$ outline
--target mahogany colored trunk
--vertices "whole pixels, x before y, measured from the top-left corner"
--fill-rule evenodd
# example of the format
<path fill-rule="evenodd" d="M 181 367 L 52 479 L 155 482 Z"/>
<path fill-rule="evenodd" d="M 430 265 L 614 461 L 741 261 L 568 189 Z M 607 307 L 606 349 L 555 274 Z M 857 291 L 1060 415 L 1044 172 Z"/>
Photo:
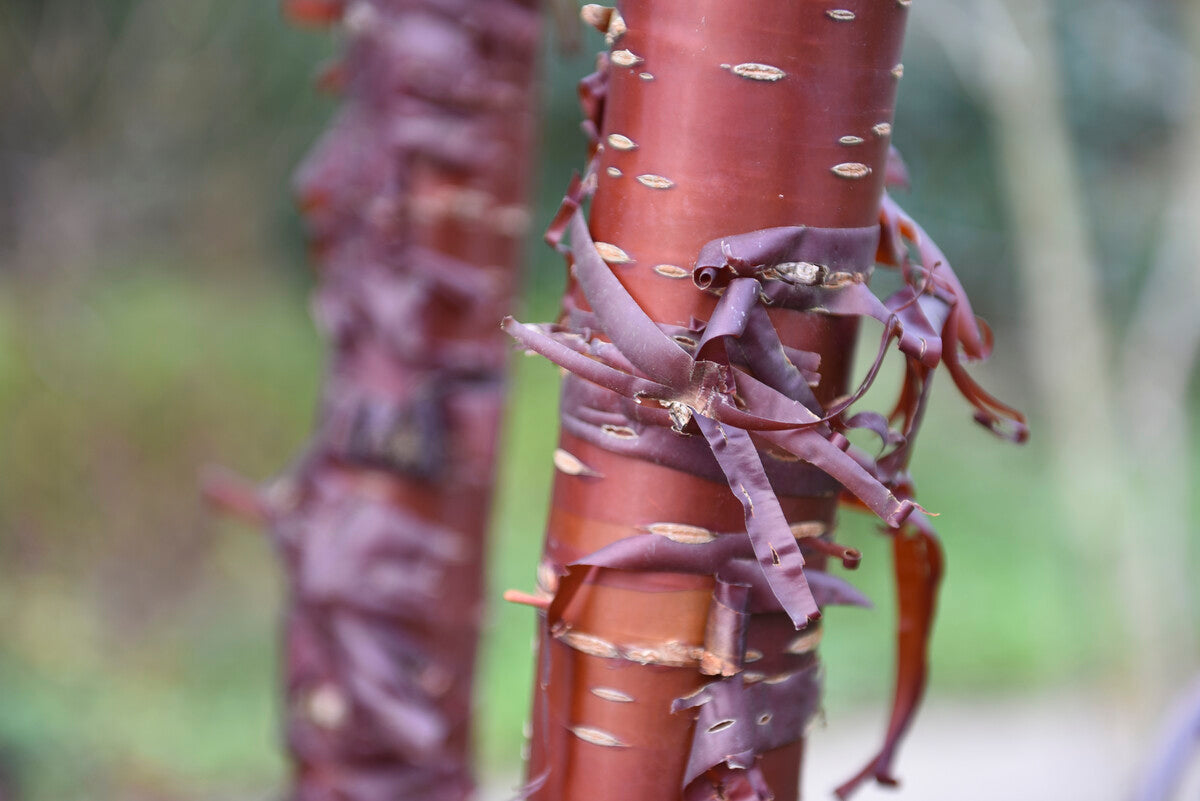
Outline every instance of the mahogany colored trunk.
<path fill-rule="evenodd" d="M 591 6 L 584 12 L 613 39 L 605 81 L 593 79 L 586 93 L 600 137 L 584 189 L 595 186 L 587 225 L 597 250 L 644 313 L 687 350 L 694 350 L 721 297 L 691 280 L 703 245 L 719 238 L 792 225 L 837 230 L 872 228 L 880 216 L 907 3 L 890 0 L 772 3 L 713 0 L 644 0 L 609 13 Z M 622 412 L 616 395 L 569 374 L 564 390 L 564 416 L 588 408 L 603 434 L 585 439 L 564 423 L 540 580 L 541 593 L 555 600 L 542 624 L 529 773 L 531 798 L 547 801 L 747 797 L 748 770 L 702 763 L 703 776 L 693 778 L 708 732 L 679 704 L 723 673 L 752 693 L 791 681 L 793 690 L 740 704 L 739 710 L 754 716 L 747 731 L 772 727 L 771 717 L 797 717 L 772 735 L 748 740 L 748 768 L 757 768 L 779 801 L 797 798 L 804 727 L 816 708 L 818 622 L 811 622 L 799 635 L 783 610 L 748 614 L 741 643 L 723 656 L 740 666 L 722 671 L 720 599 L 711 572 L 638 571 L 568 566 L 620 540 L 649 532 L 674 542 L 700 543 L 745 530 L 747 509 L 718 472 L 687 468 L 639 447 L 649 425 Z M 783 308 L 767 309 L 783 345 L 819 355 L 819 380 L 810 381 L 816 400 L 826 409 L 847 392 L 859 318 Z M 826 549 L 805 539 L 831 536 L 840 487 L 833 481 L 809 480 L 794 493 L 779 492 L 779 502 L 806 554 L 808 574 L 824 569 Z M 581 334 L 591 308 L 579 281 L 570 282 L 564 325 Z M 764 460 L 797 461 L 758 441 Z M 704 442 L 701 433 L 688 427 L 667 436 Z M 571 582 L 571 600 L 558 609 L 565 583 Z"/>

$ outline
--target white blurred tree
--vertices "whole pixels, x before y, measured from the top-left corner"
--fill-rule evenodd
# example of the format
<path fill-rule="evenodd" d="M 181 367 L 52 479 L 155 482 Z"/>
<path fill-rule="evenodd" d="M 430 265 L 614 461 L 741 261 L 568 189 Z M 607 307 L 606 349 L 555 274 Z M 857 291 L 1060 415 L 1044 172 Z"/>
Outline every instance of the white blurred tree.
<path fill-rule="evenodd" d="M 1097 607 L 1099 621 L 1117 618 L 1117 631 L 1103 623 L 1118 644 L 1144 715 L 1150 713 L 1194 662 L 1197 636 L 1188 624 L 1194 606 L 1189 551 L 1191 467 L 1188 386 L 1200 347 L 1200 274 L 1194 258 L 1200 247 L 1200 153 L 1194 144 L 1200 132 L 1200 90 L 1191 92 L 1190 111 L 1176 132 L 1167 210 L 1153 265 L 1138 297 L 1127 333 L 1121 339 L 1102 303 L 1099 268 L 1075 163 L 1076 146 L 1066 118 L 1058 48 L 1052 25 L 1053 6 L 1034 0 L 975 0 L 967 4 L 928 0 L 928 31 L 943 45 L 957 73 L 992 116 L 991 130 L 1017 252 L 1027 360 L 1033 370 L 1042 422 L 1034 428 L 1051 443 L 1052 471 L 1065 527 L 1081 557 L 1081 565 L 1107 594 Z M 1194 53 L 1200 49 L 1200 4 L 1184 3 L 1180 10 L 1187 20 L 1193 56 L 1179 53 L 1174 63 L 1191 71 L 1193 87 L 1200 81 Z M 1128 2 L 1102 4 L 1136 12 Z"/>

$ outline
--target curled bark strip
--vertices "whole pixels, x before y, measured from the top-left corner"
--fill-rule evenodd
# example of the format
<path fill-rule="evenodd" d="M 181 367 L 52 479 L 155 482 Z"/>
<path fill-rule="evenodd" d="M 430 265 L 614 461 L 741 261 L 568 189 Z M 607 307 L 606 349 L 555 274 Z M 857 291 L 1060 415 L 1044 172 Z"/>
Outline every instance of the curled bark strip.
<path fill-rule="evenodd" d="M 923 514 L 916 514 L 898 530 L 891 532 L 898 600 L 897 643 L 897 668 L 892 709 L 882 748 L 860 772 L 836 789 L 836 796 L 845 800 L 865 781 L 871 779 L 888 786 L 897 785 L 892 768 L 899 742 L 911 724 L 924 693 L 928 672 L 928 648 L 937 602 L 937 595 L 943 573 L 943 556 L 939 540 Z"/>
<path fill-rule="evenodd" d="M 529 326 L 521 330 L 521 341 L 564 367 L 617 392 L 630 391 L 654 398 L 682 403 L 695 412 L 744 430 L 760 432 L 798 430 L 819 426 L 831 418 L 820 418 L 799 402 L 762 383 L 748 373 L 736 371 L 731 365 L 690 355 L 646 316 L 595 252 L 581 215 L 576 211 L 570 226 L 576 237 L 574 274 L 593 308 L 602 332 L 612 331 L 617 352 L 638 371 L 650 376 L 657 386 L 645 385 L 635 376 L 619 379 L 616 365 L 587 366 L 544 341 L 533 344 L 537 337 Z M 783 348 L 759 305 L 749 301 L 756 297 L 740 279 L 729 283 L 730 291 L 723 295 L 701 341 L 698 353 L 704 354 L 709 343 L 722 338 L 740 336 L 750 316 L 761 316 L 757 334 L 768 341 L 759 343 L 764 351 Z M 753 395 L 756 400 L 748 409 L 762 409 L 762 414 L 742 410 L 733 396 L 735 390 Z M 845 461 L 845 469 L 852 475 L 858 471 L 846 461 L 827 451 L 825 463 Z M 879 310 L 878 314 L 896 327 L 901 326 L 896 315 Z M 878 510 L 892 520 L 899 514 L 885 505 Z M 851 479 L 851 489 L 869 491 L 867 484 Z M 870 304 L 853 305 L 854 313 L 869 313 Z M 921 326 L 932 338 L 937 336 L 926 323 Z M 722 240 L 721 246 L 732 253 L 729 240 Z M 820 445 L 810 445 L 805 450 L 822 450 Z M 903 312 L 913 306 L 896 303 Z M 844 295 L 840 290 L 834 290 L 833 297 Z M 517 330 L 513 323 L 505 323 L 510 330 Z M 868 383 L 855 394 L 866 392 Z M 758 360 L 757 347 L 751 351 Z M 746 262 L 735 256 L 735 263 Z M 924 321 L 914 313 L 912 319 Z"/>
<path fill-rule="evenodd" d="M 800 738 L 820 705 L 820 668 L 815 659 L 809 659 L 804 667 L 747 686 L 743 676 L 737 675 L 709 683 L 698 694 L 677 701 L 671 710 L 677 713 L 694 710 L 697 734 L 685 775 L 686 785 L 691 785 L 705 773 L 722 764 L 744 771 L 754 769 L 757 756 Z M 754 798 L 771 798 L 760 787 Z"/>
<path fill-rule="evenodd" d="M 604 329 L 621 354 L 646 375 L 666 386 L 679 389 L 716 380 L 716 365 L 698 366 L 693 358 L 674 341 L 667 337 L 649 317 L 642 313 L 621 285 L 619 280 L 602 260 L 593 243 L 582 215 L 576 212 L 572 217 L 568 227 L 573 243 L 586 242 L 589 246 L 572 248 L 575 259 L 573 274 L 602 324 L 611 321 Z M 694 370 L 702 371 L 702 375 L 694 377 Z M 697 386 L 697 393 L 704 392 L 703 388 Z"/>
<path fill-rule="evenodd" d="M 700 416 L 697 420 L 717 460 L 743 506 L 748 534 L 761 569 L 784 609 L 798 629 L 819 618 L 821 614 L 807 581 L 803 568 L 805 561 L 763 470 L 758 453 L 745 430 L 724 427 L 719 423 Z"/>
<path fill-rule="evenodd" d="M 577 571 L 583 567 L 600 567 L 623 570 L 655 572 L 674 572 L 716 576 L 718 581 L 749 588 L 746 611 L 752 614 L 778 613 L 785 610 L 762 571 L 755 569 L 754 561 L 755 555 L 747 538 L 734 534 L 723 534 L 711 543 L 700 545 L 686 545 L 664 541 L 654 535 L 635 535 L 618 541 L 572 563 L 569 570 Z M 870 603 L 863 594 L 846 581 L 823 571 L 811 571 L 809 577 L 812 594 L 820 607 L 831 604 L 869 607 Z M 559 590 L 551 607 L 550 621 L 561 620 L 563 610 L 573 599 L 573 589 Z"/>
<path fill-rule="evenodd" d="M 740 673 L 745 664 L 747 627 L 749 615 L 747 611 L 750 589 L 747 585 L 718 580 L 714 591 L 706 625 L 704 649 L 700 665 L 701 672 L 707 675 L 731 676 Z"/>
<path fill-rule="evenodd" d="M 1028 439 L 1028 427 L 1024 415 L 985 392 L 965 371 L 959 351 L 959 346 L 968 359 L 983 360 L 990 354 L 991 338 L 975 316 L 963 287 L 949 267 L 944 255 L 919 225 L 900 208 L 889 196 L 885 195 L 881 212 L 882 235 L 880 246 L 880 260 L 899 267 L 910 285 L 919 280 L 926 280 L 937 290 L 947 293 L 953 300 L 942 334 L 944 345 L 943 358 L 947 369 L 963 397 L 976 408 L 976 420 L 998 435 L 1019 443 Z M 907 243 L 916 247 L 920 258 L 920 265 L 914 265 L 909 255 Z"/>
<path fill-rule="evenodd" d="M 265 526 L 268 521 L 268 506 L 259 487 L 234 472 L 218 466 L 208 466 L 202 470 L 200 476 L 201 494 L 204 499 L 222 512 L 252 525 Z"/>
<path fill-rule="evenodd" d="M 869 269 L 878 234 L 876 227 L 857 229 L 822 229 L 803 226 L 793 226 L 765 230 L 725 237 L 708 243 L 700 250 L 693 273 L 696 285 L 702 289 L 716 289 L 728 284 L 734 277 L 755 277 L 771 271 L 784 281 L 787 273 L 779 274 L 780 265 L 816 263 L 827 273 L 845 271 L 860 275 Z"/>

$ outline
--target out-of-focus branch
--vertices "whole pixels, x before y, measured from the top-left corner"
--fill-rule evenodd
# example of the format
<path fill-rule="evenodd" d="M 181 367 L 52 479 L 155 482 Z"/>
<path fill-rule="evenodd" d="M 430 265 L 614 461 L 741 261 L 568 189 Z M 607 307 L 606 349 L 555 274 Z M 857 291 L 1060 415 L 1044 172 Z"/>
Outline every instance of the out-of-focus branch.
<path fill-rule="evenodd" d="M 1153 325 L 1137 324 L 1119 366 L 1100 299 L 1097 264 L 1087 227 L 1058 80 L 1058 60 L 1047 8 L 1035 0 L 977 0 L 969 6 L 930 0 L 937 24 L 930 29 L 944 45 L 956 69 L 993 114 L 992 129 L 1019 256 L 1028 362 L 1034 371 L 1044 423 L 1038 430 L 1050 441 L 1054 478 L 1068 529 L 1088 569 L 1105 587 L 1115 587 L 1120 617 L 1128 631 L 1126 658 L 1143 691 L 1164 686 L 1172 671 L 1170 655 L 1187 646 L 1191 635 L 1171 623 L 1188 591 L 1183 558 L 1161 558 L 1180 551 L 1187 491 L 1178 491 L 1187 474 L 1186 421 L 1182 412 L 1187 370 L 1194 357 L 1197 322 L 1189 303 L 1195 296 L 1195 271 L 1185 278 L 1178 275 L 1193 266 L 1178 254 L 1196 252 L 1194 224 L 1172 223 L 1160 259 L 1171 266 L 1155 270 L 1137 318 L 1154 317 Z M 1184 168 L 1174 209 L 1178 220 L 1195 220 L 1200 206 L 1200 157 L 1183 145 L 1180 158 L 1196 164 L 1190 178 Z M 1199 123 L 1181 132 L 1181 142 L 1194 143 Z M 1146 399 L 1153 399 L 1155 421 L 1146 426 Z"/>
<path fill-rule="evenodd" d="M 1046 10 L 1031 0 L 977 0 L 965 9 L 935 0 L 937 25 L 930 29 L 945 45 L 958 71 L 992 113 L 992 131 L 1018 255 L 1027 358 L 1036 379 L 1043 422 L 1038 434 L 1050 441 L 1055 477 L 1068 513 L 1069 527 L 1080 550 L 1098 555 L 1097 564 L 1108 562 L 1116 555 L 1101 541 L 1119 502 L 1119 481 L 1110 467 L 1116 463 L 1119 450 L 1114 434 L 1117 416 L 1109 382 L 1110 347 L 1103 323 L 1091 244 L 1085 226 L 1067 126 L 1063 115 Z"/>
<path fill-rule="evenodd" d="M 1200 219 L 1200 153 L 1195 144 L 1200 132 L 1200 66 L 1195 58 L 1187 61 L 1192 71 L 1190 110 L 1175 135 L 1171 159 L 1176 168 L 1156 257 L 1144 283 L 1120 356 L 1120 382 L 1125 419 L 1137 422 L 1129 427 L 1130 484 L 1136 489 L 1139 506 L 1130 509 L 1126 535 L 1149 535 L 1166 573 L 1155 576 L 1156 596 L 1167 607 L 1159 614 L 1188 620 L 1195 598 L 1187 556 L 1192 530 L 1187 501 L 1195 485 L 1189 452 L 1193 434 L 1188 407 L 1188 389 L 1200 352 L 1200 317 L 1195 306 L 1200 295 L 1200 233 L 1195 222 Z M 1162 643 L 1169 651 L 1163 658 L 1175 657 L 1185 664 L 1194 659 L 1197 644 L 1195 633 L 1185 625 L 1177 636 Z M 1194 54 L 1200 54 L 1200 4 L 1184 4 L 1189 45 Z"/>
<path fill-rule="evenodd" d="M 217 510 L 241 521 L 262 528 L 269 522 L 269 510 L 259 487 L 252 482 L 224 467 L 209 465 L 202 468 L 199 478 L 202 498 Z"/>

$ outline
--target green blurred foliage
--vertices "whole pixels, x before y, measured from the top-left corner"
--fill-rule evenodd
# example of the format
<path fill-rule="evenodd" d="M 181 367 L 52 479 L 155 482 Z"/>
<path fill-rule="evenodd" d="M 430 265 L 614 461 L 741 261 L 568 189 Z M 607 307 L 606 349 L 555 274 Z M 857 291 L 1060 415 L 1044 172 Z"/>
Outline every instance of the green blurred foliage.
<path fill-rule="evenodd" d="M 261 534 L 208 516 L 196 499 L 197 468 L 218 461 L 259 479 L 273 475 L 302 447 L 314 408 L 323 350 L 306 315 L 309 279 L 300 226 L 290 204 L 288 175 L 331 113 L 333 101 L 312 92 L 310 76 L 337 45 L 336 37 L 288 29 L 270 4 L 221 0 L 22 0 L 0 9 L 0 320 L 0 774 L 16 776 L 28 800 L 264 798 L 281 779 L 274 661 L 281 590 L 269 543 Z M 1049 684 L 1114 681 L 1120 646 L 1106 635 L 1104 583 L 1081 572 L 1055 530 L 1058 511 L 1042 446 L 1014 449 L 986 437 L 949 390 L 941 386 L 915 468 L 925 505 L 939 513 L 950 562 L 934 649 L 934 693 L 1014 693 Z M 1170 168 L 1165 152 L 1185 71 L 1169 3 L 1103 0 L 1108 17 L 1060 2 L 1063 67 L 1114 326 L 1126 318 L 1125 292 L 1148 261 Z M 907 204 L 941 242 L 997 331 L 999 349 L 983 376 L 1005 396 L 1026 401 L 1010 246 L 983 113 L 917 16 L 895 130 L 916 182 Z M 507 587 L 531 588 L 551 473 L 558 373 L 540 361 L 517 357 L 495 534 L 491 598 Z M 844 538 L 867 554 L 856 579 L 879 604 L 876 611 L 831 610 L 825 644 L 831 713 L 883 699 L 891 684 L 892 605 L 885 544 L 867 518 L 847 518 Z M 491 615 L 480 690 L 480 751 L 492 768 L 515 763 L 530 683 L 533 618 L 528 609 L 497 604 Z M 550 44 L 537 220 L 546 222 L 582 153 L 573 83 L 593 62 L 590 53 L 565 56 Z M 549 319 L 562 286 L 562 263 L 531 235 L 525 319 Z"/>

